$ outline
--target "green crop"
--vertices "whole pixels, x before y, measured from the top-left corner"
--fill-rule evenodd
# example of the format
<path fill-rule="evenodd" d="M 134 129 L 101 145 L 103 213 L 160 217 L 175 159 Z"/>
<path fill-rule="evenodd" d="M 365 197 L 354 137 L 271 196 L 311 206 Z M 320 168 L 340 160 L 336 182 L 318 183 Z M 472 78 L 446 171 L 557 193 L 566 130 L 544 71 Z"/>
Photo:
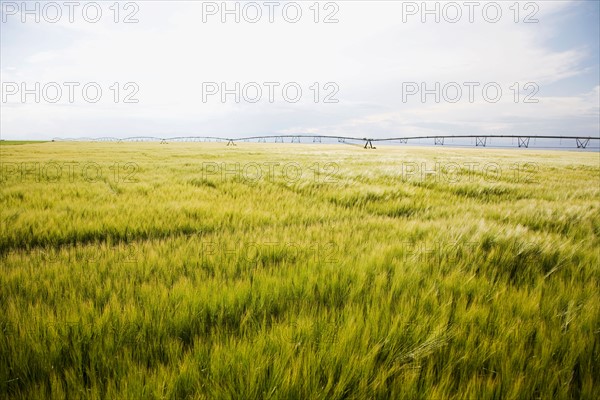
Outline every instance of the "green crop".
<path fill-rule="evenodd" d="M 268 399 L 597 398 L 600 392 L 600 167 L 598 153 L 381 146 L 372 151 L 350 146 L 240 143 L 232 148 L 216 143 L 54 143 L 1 146 L 0 311 L 0 398 L 91 398 L 122 399 L 169 398 Z"/>

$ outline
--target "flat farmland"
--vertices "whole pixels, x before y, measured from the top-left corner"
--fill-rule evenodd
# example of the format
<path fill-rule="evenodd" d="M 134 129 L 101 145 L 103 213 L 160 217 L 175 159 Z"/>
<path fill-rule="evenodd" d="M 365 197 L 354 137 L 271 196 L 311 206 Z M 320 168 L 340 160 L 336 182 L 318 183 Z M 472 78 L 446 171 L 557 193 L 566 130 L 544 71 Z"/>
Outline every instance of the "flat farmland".
<path fill-rule="evenodd" d="M 595 398 L 600 392 L 600 163 L 598 153 L 584 152 L 383 146 L 373 151 L 347 145 L 271 144 L 241 143 L 231 148 L 222 143 L 121 143 L 50 142 L 18 145 L 0 144 L 1 187 L 0 198 L 0 398 L 247 398 L 251 399 L 474 398 Z"/>

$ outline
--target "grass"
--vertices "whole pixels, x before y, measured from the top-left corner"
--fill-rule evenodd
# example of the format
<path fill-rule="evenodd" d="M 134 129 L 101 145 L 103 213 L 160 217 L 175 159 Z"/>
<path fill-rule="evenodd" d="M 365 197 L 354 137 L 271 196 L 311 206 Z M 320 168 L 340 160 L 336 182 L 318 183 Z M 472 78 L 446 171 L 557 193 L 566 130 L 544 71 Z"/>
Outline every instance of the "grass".
<path fill-rule="evenodd" d="M 5 145 L 15 145 L 32 144 L 45 143 L 45 141 L 25 141 L 7 140 L 0 140 L 0 146 Z"/>
<path fill-rule="evenodd" d="M 0 398 L 304 398 L 327 399 L 390 398 L 596 398 L 600 390 L 600 165 L 597 153 L 403 147 L 382 147 L 372 152 L 348 146 L 240 144 L 232 149 L 216 143 L 177 144 L 137 143 L 55 143 L 1 148 L 0 307 Z"/>

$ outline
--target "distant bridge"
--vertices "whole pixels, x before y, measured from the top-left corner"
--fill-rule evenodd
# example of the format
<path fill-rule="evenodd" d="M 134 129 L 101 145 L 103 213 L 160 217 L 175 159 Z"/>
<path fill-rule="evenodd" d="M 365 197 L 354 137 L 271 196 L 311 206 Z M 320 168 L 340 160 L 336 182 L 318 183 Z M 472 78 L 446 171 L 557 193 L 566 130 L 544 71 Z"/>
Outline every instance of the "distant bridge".
<path fill-rule="evenodd" d="M 529 148 L 532 139 L 551 139 L 563 141 L 571 141 L 577 149 L 586 149 L 591 142 L 600 140 L 600 137 L 596 137 L 549 135 L 446 135 L 414 136 L 379 138 L 361 138 L 346 136 L 309 134 L 280 134 L 274 135 L 251 136 L 236 138 L 230 138 L 214 136 L 186 136 L 165 138 L 148 136 L 142 136 L 122 138 L 110 137 L 66 139 L 54 138 L 55 141 L 83 141 L 106 142 L 159 142 L 163 144 L 171 142 L 226 142 L 228 146 L 235 146 L 237 142 L 283 143 L 287 140 L 292 143 L 299 143 L 309 141 L 320 144 L 324 140 L 332 140 L 341 143 L 359 145 L 367 149 L 375 149 L 374 143 L 383 142 L 406 144 L 410 142 L 426 140 L 437 146 L 448 144 L 447 140 L 460 139 L 474 139 L 475 147 L 487 147 L 493 139 L 512 139 L 518 148 Z"/>

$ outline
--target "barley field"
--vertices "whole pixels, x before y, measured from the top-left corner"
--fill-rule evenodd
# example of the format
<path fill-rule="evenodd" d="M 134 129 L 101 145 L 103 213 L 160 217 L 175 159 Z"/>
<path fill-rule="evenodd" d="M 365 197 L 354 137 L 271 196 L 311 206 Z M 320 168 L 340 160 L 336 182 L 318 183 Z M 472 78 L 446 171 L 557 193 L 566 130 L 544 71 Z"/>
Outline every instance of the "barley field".
<path fill-rule="evenodd" d="M 600 386 L 600 161 L 598 153 L 468 148 L 384 146 L 372 151 L 347 145 L 271 144 L 241 143 L 231 148 L 222 143 L 117 143 L 53 142 L 15 145 L 0 143 L 1 184 L 0 277 L 0 398 L 22 399 L 51 398 L 133 399 L 472 399 L 599 398 Z"/>

